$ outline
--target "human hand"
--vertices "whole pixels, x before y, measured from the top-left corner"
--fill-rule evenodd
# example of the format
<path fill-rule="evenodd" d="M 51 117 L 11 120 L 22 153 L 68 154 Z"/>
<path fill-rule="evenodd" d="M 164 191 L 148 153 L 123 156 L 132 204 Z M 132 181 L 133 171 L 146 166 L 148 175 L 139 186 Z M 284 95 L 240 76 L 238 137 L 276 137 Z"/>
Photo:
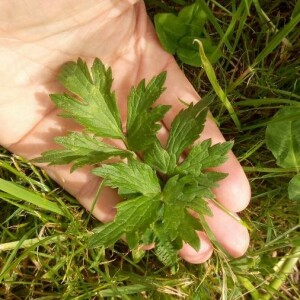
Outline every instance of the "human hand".
<path fill-rule="evenodd" d="M 0 118 L 1 122 L 0 143 L 10 150 L 29 159 L 37 157 L 44 151 L 58 147 L 53 142 L 54 136 L 63 135 L 68 131 L 81 130 L 72 120 L 57 117 L 58 111 L 47 95 L 62 90 L 55 77 L 61 65 L 67 61 L 76 60 L 79 56 L 90 64 L 96 56 L 111 67 L 115 78 L 113 85 L 124 120 L 126 113 L 126 100 L 130 87 L 137 84 L 143 78 L 149 79 L 164 70 L 168 71 L 166 85 L 167 89 L 160 99 L 160 103 L 171 104 L 172 108 L 165 118 L 164 126 L 159 135 L 162 140 L 166 139 L 167 131 L 174 116 L 183 107 L 178 98 L 188 101 L 197 101 L 199 97 L 176 64 L 173 58 L 162 49 L 157 40 L 152 26 L 147 17 L 143 3 L 127 0 L 88 1 L 60 0 L 51 3 L 47 1 L 41 2 L 36 0 L 0 2 L 0 84 L 1 88 L 0 101 Z M 216 169 L 221 172 L 228 173 L 228 177 L 220 182 L 220 187 L 215 190 L 216 197 L 225 207 L 234 212 L 244 209 L 249 202 L 250 190 L 245 174 L 234 155 L 230 153 L 229 160 Z M 249 239 L 247 230 L 235 220 L 213 204 L 211 205 L 214 216 L 206 218 L 211 229 L 221 245 L 234 257 L 242 255 L 248 247 Z M 90 209 L 100 180 L 89 173 L 90 168 L 83 168 L 71 174 L 68 166 L 46 167 L 47 173 L 63 187 L 78 199 L 85 208 Z M 98 219 L 104 222 L 111 221 L 115 213 L 114 205 L 119 201 L 115 191 L 105 187 L 93 213 Z M 198 234 L 201 239 L 201 248 L 198 253 L 187 244 L 179 253 L 186 260 L 197 264 L 208 259 L 212 253 L 212 246 L 204 232 Z M 208 118 L 201 140 L 209 138 L 215 143 L 225 140 L 213 121 Z"/>

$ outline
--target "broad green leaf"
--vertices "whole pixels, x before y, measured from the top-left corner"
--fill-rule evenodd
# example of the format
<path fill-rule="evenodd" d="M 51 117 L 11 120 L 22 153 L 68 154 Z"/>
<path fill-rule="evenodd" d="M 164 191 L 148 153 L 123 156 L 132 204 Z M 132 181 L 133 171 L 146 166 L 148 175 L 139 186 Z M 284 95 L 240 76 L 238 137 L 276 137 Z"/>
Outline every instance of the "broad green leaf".
<path fill-rule="evenodd" d="M 99 136 L 124 139 L 121 127 L 121 124 L 118 111 L 116 109 L 115 97 L 113 93 L 110 92 L 111 82 L 111 71 L 105 69 L 99 60 L 95 60 L 93 67 L 93 74 L 95 78 L 92 78 L 87 68 L 87 65 L 82 60 L 78 59 L 77 63 L 73 62 L 69 62 L 64 65 L 58 77 L 63 86 L 77 96 L 63 95 L 57 94 L 51 95 L 51 98 L 56 105 L 63 110 L 62 116 L 72 118 L 77 122 L 86 128 L 86 130 Z M 107 86 L 102 86 L 103 84 Z"/>
<path fill-rule="evenodd" d="M 99 140 L 95 137 L 89 135 L 85 133 L 71 132 L 69 135 L 61 137 L 57 137 L 54 139 L 56 143 L 64 147 L 64 149 L 60 150 L 50 150 L 43 153 L 41 157 L 34 160 L 35 163 L 41 163 L 46 162 L 50 165 L 60 165 L 72 163 L 71 171 L 72 171 L 85 165 L 93 165 L 101 162 L 112 157 L 116 157 L 118 156 L 122 158 L 127 157 L 133 155 L 129 151 L 123 150 L 109 145 Z"/>
<path fill-rule="evenodd" d="M 192 66 L 198 67 L 202 66 L 202 61 L 200 55 L 199 57 L 199 52 L 198 47 L 194 42 L 195 38 L 197 38 L 197 36 L 184 36 L 184 37 L 180 39 L 178 45 L 177 52 L 176 52 L 181 61 Z M 221 52 L 216 46 L 212 45 L 211 41 L 209 39 L 205 38 L 199 38 L 203 44 L 207 57 L 211 63 L 214 63 L 218 61 L 222 54 Z"/>
<path fill-rule="evenodd" d="M 23 200 L 36 206 L 47 211 L 53 212 L 66 217 L 66 213 L 60 208 L 58 204 L 48 200 L 35 193 L 28 190 L 22 187 L 15 183 L 8 181 L 4 180 L 0 178 L 0 189 L 8 194 L 12 195 L 17 198 L 21 200 Z"/>
<path fill-rule="evenodd" d="M 202 6 L 197 3 L 184 7 L 177 16 L 171 13 L 156 14 L 154 20 L 157 33 L 162 46 L 171 54 L 176 54 L 181 61 L 192 66 L 201 66 L 202 62 L 198 54 L 198 47 L 192 43 L 196 39 L 203 39 L 204 48 L 208 56 L 212 63 L 216 62 L 222 54 L 218 48 L 212 45 L 212 42 L 204 32 L 205 30 L 205 24 L 207 21 L 207 15 Z"/>
<path fill-rule="evenodd" d="M 187 26 L 182 23 L 178 18 L 178 17 L 173 14 L 169 13 L 164 13 L 160 14 L 155 14 L 154 21 L 157 35 L 162 45 L 165 50 L 172 54 L 176 53 L 177 46 L 178 44 L 178 40 L 187 33 Z"/>
<path fill-rule="evenodd" d="M 101 177 L 105 180 L 105 185 L 109 186 L 113 188 L 118 188 L 120 194 L 124 195 L 129 194 L 134 194 L 139 193 L 146 196 L 150 196 L 157 195 L 161 190 L 158 179 L 154 171 L 148 165 L 133 159 L 129 159 L 128 164 L 121 162 L 119 163 L 107 164 L 93 170 L 94 174 Z"/>
<path fill-rule="evenodd" d="M 124 234 L 129 233 L 131 234 L 135 232 L 139 233 L 143 233 L 148 226 L 155 221 L 155 217 L 161 203 L 160 198 L 153 198 L 144 196 L 140 196 L 140 197 L 122 202 L 117 205 L 117 214 L 114 221 L 103 225 L 97 228 L 92 236 L 88 241 L 89 247 L 94 247 L 109 246 L 115 243 Z"/>
<path fill-rule="evenodd" d="M 207 112 L 207 107 L 210 102 L 209 98 L 201 100 L 197 103 L 195 105 L 191 103 L 188 108 L 179 112 L 171 124 L 169 136 L 167 143 L 167 150 L 170 155 L 174 154 L 176 156 L 177 160 L 182 153 L 182 152 L 194 142 L 199 136 L 203 129 L 206 118 Z"/>
<path fill-rule="evenodd" d="M 286 168 L 293 168 L 300 169 L 300 107 L 286 107 L 279 110 L 273 118 L 271 123 L 267 126 L 266 133 L 266 141 L 268 149 L 271 151 L 276 159 L 276 163 L 281 167 Z M 289 116 L 299 113 L 299 119 L 288 120 Z M 286 121 L 280 121 L 283 117 Z M 276 121 L 278 118 L 278 122 Z"/>
<path fill-rule="evenodd" d="M 135 151 L 140 151 L 146 149 L 157 140 L 156 135 L 161 126 L 158 122 L 162 120 L 165 114 L 170 108 L 170 106 L 164 105 L 159 105 L 153 108 L 152 106 L 154 103 L 160 96 L 164 90 L 163 86 L 166 78 L 166 73 L 164 72 L 155 77 L 146 85 L 144 80 L 140 82 L 137 88 L 132 88 L 129 94 L 127 108 L 128 112 L 127 127 L 127 136 L 126 134 L 128 148 Z"/>
<path fill-rule="evenodd" d="M 182 23 L 187 25 L 189 35 L 198 36 L 199 38 L 199 33 L 201 33 L 207 20 L 207 16 L 203 9 L 202 9 L 201 5 L 195 3 L 193 4 L 185 7 L 179 12 L 178 17 L 178 18 Z"/>
<path fill-rule="evenodd" d="M 289 183 L 288 187 L 288 191 L 289 199 L 294 200 L 300 201 L 300 173 L 296 174 Z"/>

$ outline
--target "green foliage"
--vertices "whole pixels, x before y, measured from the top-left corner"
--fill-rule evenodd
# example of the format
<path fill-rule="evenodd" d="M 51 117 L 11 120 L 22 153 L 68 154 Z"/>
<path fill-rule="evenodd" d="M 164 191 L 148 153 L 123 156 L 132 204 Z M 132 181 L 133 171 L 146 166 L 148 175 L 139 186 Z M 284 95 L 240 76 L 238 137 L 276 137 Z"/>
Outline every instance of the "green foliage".
<path fill-rule="evenodd" d="M 112 82 L 111 69 L 106 70 L 100 60 L 96 59 L 92 67 L 92 74 L 90 74 L 85 63 L 79 58 L 77 63 L 73 62 L 66 63 L 63 67 L 59 75 L 59 80 L 63 86 L 77 97 L 67 95 L 55 94 L 51 96 L 52 101 L 60 108 L 64 111 L 62 116 L 72 118 L 91 132 L 98 136 L 123 139 L 120 116 L 116 106 L 115 94 L 110 91 Z"/>
<path fill-rule="evenodd" d="M 269 149 L 273 154 L 276 159 L 276 163 L 281 167 L 286 168 L 295 168 L 298 173 L 289 183 L 288 190 L 289 198 L 293 200 L 300 200 L 300 182 L 299 178 L 300 158 L 300 106 L 294 107 L 286 107 L 279 110 L 268 125 L 266 131 L 266 142 Z"/>
<path fill-rule="evenodd" d="M 300 173 L 299 173 L 293 177 L 289 183 L 288 189 L 288 193 L 289 197 L 291 200 L 295 200 L 300 201 Z"/>
<path fill-rule="evenodd" d="M 122 163 L 106 164 L 100 167 L 93 170 L 93 173 L 105 179 L 105 184 L 110 187 L 119 189 L 119 194 L 123 195 L 139 193 L 146 196 L 151 196 L 156 195 L 161 191 L 158 179 L 155 173 L 150 166 L 137 160 L 131 159 L 126 163 Z"/>
<path fill-rule="evenodd" d="M 26 195 L 22 189 L 16 197 L 14 185 L 8 192 L 0 192 L 1 213 L 0 276 L 2 280 L 0 286 L 0 299 L 142 299 L 255 299 L 300 299 L 299 282 L 299 267 L 295 266 L 289 270 L 282 269 L 288 260 L 299 259 L 299 215 L 300 201 L 287 201 L 287 191 L 285 182 L 295 175 L 295 169 L 288 169 L 275 166 L 273 154 L 265 148 L 265 129 L 275 111 L 284 106 L 299 105 L 300 96 L 299 65 L 299 30 L 286 31 L 280 38 L 278 46 L 269 51 L 267 56 L 258 56 L 265 47 L 269 47 L 271 39 L 288 24 L 293 11 L 293 19 L 299 15 L 299 10 L 295 8 L 300 1 L 259 1 L 261 8 L 261 16 L 250 0 L 236 1 L 205 1 L 226 35 L 220 36 L 220 43 L 224 41 L 222 62 L 215 67 L 216 77 L 226 93 L 241 122 L 243 131 L 237 132 L 231 121 L 228 113 L 217 100 L 210 107 L 224 134 L 235 141 L 235 154 L 241 162 L 251 183 L 252 195 L 251 205 L 241 215 L 254 230 L 250 231 L 251 243 L 246 256 L 230 260 L 217 251 L 207 263 L 198 265 L 188 264 L 180 260 L 176 275 L 160 264 L 151 250 L 138 263 L 132 260 L 124 243 L 120 242 L 113 248 L 105 251 L 101 248 L 89 249 L 81 238 L 89 234 L 91 227 L 98 226 L 98 222 L 92 217 L 87 225 L 88 212 L 50 179 L 47 174 L 21 157 L 0 148 L 0 177 L 8 182 L 14 182 L 44 199 L 58 204 L 71 218 L 62 217 L 45 206 L 39 206 L 40 200 L 31 203 L 32 195 Z M 205 73 L 188 66 L 183 68 L 191 82 L 202 96 L 210 90 L 211 86 Z M 149 14 L 176 11 L 181 7 L 175 2 L 190 3 L 194 1 L 167 0 L 145 0 Z M 208 26 L 207 33 L 212 37 L 217 36 L 219 31 L 215 26 Z M 257 60 L 256 68 L 247 73 L 243 72 Z M 291 247 L 298 247 L 298 253 L 290 253 Z M 283 287 L 272 285 L 272 281 L 283 283 Z M 249 3 L 250 15 L 245 8 L 245 3 Z M 229 52 L 226 39 L 233 48 Z"/>
<path fill-rule="evenodd" d="M 34 162 L 39 163 L 47 162 L 51 161 L 51 165 L 61 165 L 71 163 L 73 164 L 71 171 L 72 171 L 85 165 L 90 165 L 99 163 L 112 157 L 118 156 L 122 158 L 132 155 L 132 153 L 128 151 L 122 150 L 102 142 L 94 137 L 85 133 L 73 132 L 66 136 L 54 138 L 55 142 L 65 148 L 61 150 L 50 150 L 43 153 L 42 157 L 34 160 Z"/>
<path fill-rule="evenodd" d="M 132 88 L 128 98 L 127 123 L 127 133 L 122 132 L 114 94 L 111 90 L 111 71 L 106 69 L 100 61 L 96 58 L 90 73 L 85 63 L 79 59 L 77 63 L 69 62 L 64 66 L 58 78 L 69 91 L 78 96 L 82 100 L 66 95 L 56 95 L 52 98 L 56 104 L 66 112 L 64 116 L 72 118 L 84 127 L 85 133 L 73 132 L 66 136 L 54 139 L 64 149 L 47 151 L 35 161 L 53 164 L 72 164 L 72 170 L 87 165 L 102 164 L 91 172 L 103 178 L 104 186 L 118 189 L 118 194 L 125 200 L 117 205 L 117 213 L 114 221 L 97 228 L 88 242 L 90 247 L 111 246 L 124 235 L 132 251 L 144 243 L 155 243 L 157 256 L 165 265 L 174 265 L 177 261 L 177 253 L 184 241 L 199 251 L 200 243 L 195 231 L 203 229 L 201 223 L 189 214 L 189 209 L 201 214 L 212 215 L 205 199 L 214 197 L 211 189 L 216 187 L 216 182 L 224 178 L 224 174 L 206 172 L 207 168 L 217 166 L 226 160 L 226 155 L 231 147 L 231 142 L 212 146 L 210 140 L 193 146 L 204 127 L 210 100 L 203 100 L 189 106 L 178 113 L 171 125 L 166 150 L 162 147 L 156 135 L 164 115 L 170 107 L 162 105 L 152 106 L 164 90 L 163 84 L 166 78 L 166 73 L 162 73 L 155 77 L 146 85 L 144 79 L 136 88 Z M 123 139 L 125 150 L 110 146 L 99 140 L 97 136 Z M 126 158 L 124 162 L 109 162 L 105 160 L 113 157 Z M 181 156 L 189 147 L 191 151 L 186 160 L 179 162 Z M 181 18 L 189 18 L 183 12 Z"/>
<path fill-rule="evenodd" d="M 137 88 L 132 88 L 128 98 L 127 109 L 128 114 L 127 123 L 127 145 L 130 150 L 136 151 L 145 150 L 156 141 L 156 135 L 161 126 L 158 122 L 164 117 L 165 113 L 169 110 L 170 106 L 164 105 L 159 105 L 154 108 L 151 107 L 153 103 L 157 100 L 164 90 L 163 85 L 166 78 L 166 73 L 164 72 L 155 77 L 145 87 L 145 80 L 141 81 Z"/>
<path fill-rule="evenodd" d="M 174 154 L 177 160 L 182 153 L 182 152 L 196 140 L 203 129 L 206 118 L 207 112 L 207 104 L 211 101 L 207 100 L 203 100 L 195 104 L 195 105 L 191 103 L 186 109 L 180 111 L 174 119 L 171 125 L 170 131 L 167 143 L 167 150 L 170 155 Z"/>
<path fill-rule="evenodd" d="M 266 132 L 266 140 L 268 148 L 272 151 L 278 165 L 284 168 L 294 168 L 298 169 L 300 166 L 300 107 L 287 107 L 278 111 L 270 123 L 267 127 Z M 296 117 L 297 119 L 291 121 L 291 117 Z"/>
<path fill-rule="evenodd" d="M 202 61 L 198 54 L 198 47 L 194 44 L 194 40 L 197 39 L 201 40 L 204 46 L 207 55 L 212 63 L 218 61 L 222 54 L 218 47 L 213 45 L 211 38 L 206 34 L 205 27 L 208 17 L 206 12 L 199 1 L 198 2 L 188 6 L 186 6 L 179 12 L 177 16 L 171 13 L 162 13 L 155 15 L 154 21 L 157 34 L 160 41 L 165 50 L 172 54 L 176 54 L 181 61 L 192 66 L 196 66 L 197 67 L 202 65 Z"/>

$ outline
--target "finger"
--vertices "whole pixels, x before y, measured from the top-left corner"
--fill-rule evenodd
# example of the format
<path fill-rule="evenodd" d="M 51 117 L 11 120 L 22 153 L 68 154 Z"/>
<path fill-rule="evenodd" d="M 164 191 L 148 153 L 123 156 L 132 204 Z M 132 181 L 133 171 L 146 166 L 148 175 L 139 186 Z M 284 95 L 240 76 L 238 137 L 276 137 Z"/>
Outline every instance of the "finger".
<path fill-rule="evenodd" d="M 199 264 L 204 262 L 208 260 L 211 256 L 213 252 L 213 248 L 211 243 L 206 234 L 203 232 L 198 231 L 197 234 L 200 240 L 200 249 L 197 251 L 187 243 L 184 243 L 182 249 L 180 249 L 179 254 L 183 259 L 190 263 L 195 264 Z"/>
<path fill-rule="evenodd" d="M 221 209 L 212 203 L 210 203 L 210 207 L 214 216 L 210 217 L 206 216 L 205 218 L 209 226 L 215 237 L 220 244 L 231 256 L 235 257 L 239 257 L 243 255 L 248 248 L 249 244 L 249 234 L 247 229 L 240 223 Z"/>

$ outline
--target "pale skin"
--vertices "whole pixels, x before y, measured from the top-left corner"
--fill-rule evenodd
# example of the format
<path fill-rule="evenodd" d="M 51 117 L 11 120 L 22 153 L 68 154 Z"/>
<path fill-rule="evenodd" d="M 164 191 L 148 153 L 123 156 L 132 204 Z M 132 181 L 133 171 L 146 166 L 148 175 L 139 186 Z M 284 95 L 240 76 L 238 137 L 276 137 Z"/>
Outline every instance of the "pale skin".
<path fill-rule="evenodd" d="M 62 92 L 62 88 L 56 79 L 57 72 L 63 63 L 80 57 L 90 63 L 98 56 L 105 64 L 112 67 L 114 79 L 113 87 L 116 91 L 118 102 L 121 108 L 123 119 L 126 115 L 126 97 L 130 88 L 144 78 L 148 80 L 162 71 L 167 70 L 166 90 L 159 100 L 160 103 L 171 104 L 172 108 L 164 120 L 164 126 L 158 135 L 164 141 L 174 115 L 184 106 L 176 99 L 183 99 L 187 102 L 196 101 L 200 98 L 179 68 L 173 58 L 162 49 L 157 39 L 152 25 L 147 16 L 143 2 L 135 0 L 88 0 L 84 1 L 70 0 L 46 1 L 30 0 L 24 1 L 12 0 L 0 2 L 0 117 L 1 124 L 0 144 L 15 153 L 30 159 L 38 156 L 44 151 L 57 147 L 52 140 L 54 136 L 63 135 L 68 131 L 81 129 L 75 122 L 57 116 L 58 112 L 48 95 L 52 93 Z M 228 161 L 216 169 L 229 174 L 215 191 L 217 200 L 232 212 L 238 212 L 246 208 L 250 199 L 250 190 L 248 180 L 234 154 L 230 153 Z M 209 225 L 220 244 L 235 258 L 244 254 L 249 244 L 249 236 L 245 227 L 211 203 L 214 216 L 207 219 Z M 89 167 L 70 174 L 68 166 L 53 167 L 43 166 L 47 173 L 65 189 L 71 193 L 86 209 L 90 209 L 100 180 L 89 173 Z M 198 232 L 202 248 L 197 252 L 186 243 L 179 254 L 182 258 L 191 263 L 200 263 L 209 259 L 213 252 L 213 246 L 204 232 Z M 93 212 L 94 216 L 101 221 L 106 222 L 113 219 L 115 212 L 114 206 L 119 200 L 115 191 L 105 188 Z M 215 143 L 224 141 L 222 134 L 212 120 L 208 118 L 201 140 L 209 138 Z"/>

